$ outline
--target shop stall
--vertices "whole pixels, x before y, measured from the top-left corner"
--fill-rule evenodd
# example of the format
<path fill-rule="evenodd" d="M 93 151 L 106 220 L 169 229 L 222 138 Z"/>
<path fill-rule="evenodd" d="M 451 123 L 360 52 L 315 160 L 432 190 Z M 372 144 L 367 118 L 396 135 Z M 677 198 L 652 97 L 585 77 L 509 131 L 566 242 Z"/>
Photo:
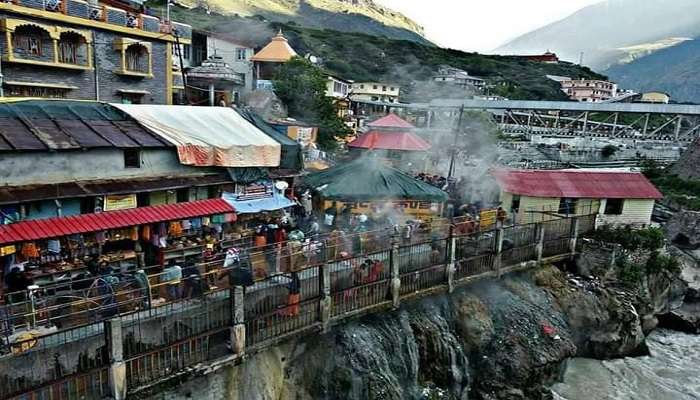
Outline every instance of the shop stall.
<path fill-rule="evenodd" d="M 191 202 L 129 209 L 73 216 L 24 221 L 0 226 L 0 246 L 3 250 L 0 259 L 3 263 L 6 284 L 8 274 L 21 275 L 20 283 L 30 283 L 39 287 L 60 285 L 80 281 L 88 277 L 129 274 L 139 269 L 159 268 L 173 260 L 184 260 L 190 257 L 200 258 L 208 251 L 213 252 L 237 218 L 234 207 L 223 199 L 211 199 Z M 21 287 L 5 287 L 5 293 L 26 289 Z"/>

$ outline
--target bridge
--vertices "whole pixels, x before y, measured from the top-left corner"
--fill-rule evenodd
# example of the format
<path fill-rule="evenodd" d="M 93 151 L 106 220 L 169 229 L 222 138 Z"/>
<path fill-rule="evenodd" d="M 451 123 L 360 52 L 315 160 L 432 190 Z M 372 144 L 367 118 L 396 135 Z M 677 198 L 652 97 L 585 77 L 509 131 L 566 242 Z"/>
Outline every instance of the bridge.
<path fill-rule="evenodd" d="M 474 232 L 466 222 L 434 227 L 409 239 L 374 233 L 364 233 L 344 238 L 345 248 L 330 246 L 319 252 L 308 249 L 288 254 L 286 273 L 276 272 L 262 278 L 244 291 L 242 287 L 213 286 L 201 295 L 163 303 L 117 294 L 119 301 L 107 309 L 74 310 L 58 328 L 33 337 L 3 342 L 5 354 L 0 357 L 0 398 L 16 400 L 43 399 L 122 399 L 156 385 L 191 374 L 205 374 L 223 365 L 245 361 L 245 356 L 265 349 L 287 339 L 327 332 L 332 326 L 360 316 L 398 308 L 402 302 L 437 293 L 449 293 L 478 279 L 497 278 L 504 274 L 570 258 L 576 253 L 580 235 L 595 230 L 595 214 Z M 51 309 L 33 306 L 21 312 L 10 308 L 2 317 L 3 327 L 25 325 L 36 330 L 37 321 L 51 321 Z"/>
<path fill-rule="evenodd" d="M 643 140 L 651 139 L 678 142 L 690 142 L 700 135 L 700 105 L 629 103 L 596 103 L 553 101 L 487 100 L 460 100 L 439 99 L 426 103 L 398 103 L 362 102 L 363 105 L 388 111 L 394 109 L 403 109 L 425 114 L 425 126 L 430 127 L 433 120 L 441 115 L 455 116 L 460 109 L 486 111 L 490 112 L 505 132 L 530 134 L 624 138 Z"/>

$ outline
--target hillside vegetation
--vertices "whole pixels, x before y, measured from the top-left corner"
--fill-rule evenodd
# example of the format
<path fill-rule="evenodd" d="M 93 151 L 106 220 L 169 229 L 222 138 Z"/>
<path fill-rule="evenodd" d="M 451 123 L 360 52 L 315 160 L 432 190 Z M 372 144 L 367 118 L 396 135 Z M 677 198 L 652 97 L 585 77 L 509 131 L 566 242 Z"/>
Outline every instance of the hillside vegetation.
<path fill-rule="evenodd" d="M 559 84 L 546 78 L 546 74 L 593 78 L 606 78 L 586 68 L 571 64 L 548 64 L 531 62 L 519 58 L 468 53 L 407 40 L 398 40 L 367 34 L 308 28 L 295 24 L 270 23 L 257 19 L 218 15 L 213 13 L 209 15 L 202 11 L 177 9 L 174 13 L 176 18 L 191 24 L 197 29 L 224 33 L 234 39 L 247 42 L 259 48 L 266 43 L 276 30 L 281 28 L 297 52 L 303 56 L 311 54 L 320 58 L 326 71 L 343 78 L 358 81 L 386 81 L 399 84 L 410 93 L 410 84 L 415 81 L 428 80 L 442 63 L 467 70 L 470 74 L 486 78 L 494 86 L 492 93 L 512 99 L 532 99 L 565 100 L 566 96 L 559 90 Z"/>

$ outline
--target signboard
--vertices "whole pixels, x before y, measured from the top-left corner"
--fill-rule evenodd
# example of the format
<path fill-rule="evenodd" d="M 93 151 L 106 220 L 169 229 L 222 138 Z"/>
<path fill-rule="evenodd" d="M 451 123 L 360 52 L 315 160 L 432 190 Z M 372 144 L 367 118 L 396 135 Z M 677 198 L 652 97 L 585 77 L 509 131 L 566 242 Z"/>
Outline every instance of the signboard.
<path fill-rule="evenodd" d="M 497 209 L 485 209 L 480 211 L 479 217 L 480 219 L 480 226 L 479 224 L 481 230 L 486 230 L 491 229 L 496 226 Z"/>
<path fill-rule="evenodd" d="M 136 194 L 128 194 L 126 195 L 113 195 L 105 196 L 104 200 L 104 204 L 103 211 L 110 211 L 137 208 L 137 198 Z"/>
<path fill-rule="evenodd" d="M 237 185 L 236 190 L 235 201 L 245 201 L 269 198 L 273 198 L 273 187 L 271 181 L 266 181 L 264 182 L 258 182 L 246 185 Z"/>
<path fill-rule="evenodd" d="M 348 204 L 352 214 L 364 214 L 369 216 L 379 213 L 383 210 L 390 208 L 400 213 L 416 217 L 440 215 L 442 208 L 442 204 L 422 201 L 402 200 L 396 201 L 362 202 L 347 202 L 335 201 L 339 211 Z M 324 204 L 324 210 L 332 205 L 333 201 L 327 199 Z"/>

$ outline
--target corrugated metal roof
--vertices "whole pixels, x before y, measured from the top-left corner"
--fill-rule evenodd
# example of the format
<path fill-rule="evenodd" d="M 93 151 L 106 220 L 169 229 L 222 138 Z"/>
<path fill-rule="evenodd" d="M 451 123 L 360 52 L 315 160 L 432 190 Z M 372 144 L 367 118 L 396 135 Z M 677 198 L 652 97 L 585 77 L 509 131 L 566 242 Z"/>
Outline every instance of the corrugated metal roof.
<path fill-rule="evenodd" d="M 95 232 L 111 229 L 117 229 L 137 225 L 193 218 L 218 214 L 235 212 L 235 208 L 221 198 L 182 203 L 145 207 L 139 208 L 73 216 L 24 221 L 8 225 L 0 225 L 0 244 L 4 244 L 45 239 L 84 233 Z"/>
<path fill-rule="evenodd" d="M 596 199 L 611 198 L 646 199 L 658 199 L 664 197 L 645 176 L 640 173 L 628 172 L 598 172 L 549 170 L 545 171 L 535 170 L 493 170 L 492 174 L 503 191 L 515 194 L 534 197 L 563 198 L 592 198 Z"/>
<path fill-rule="evenodd" d="M 42 184 L 15 186 L 0 186 L 0 204 L 12 204 L 35 201 L 115 194 L 124 194 L 146 192 L 158 190 L 169 190 L 192 187 L 232 183 L 231 179 L 226 172 L 211 174 L 199 174 L 188 176 L 165 176 L 137 179 L 133 178 L 66 182 L 51 184 Z"/>
<path fill-rule="evenodd" d="M 393 113 L 391 113 L 370 123 L 366 125 L 374 128 L 397 128 L 410 129 L 415 128 L 413 125 Z"/>
<path fill-rule="evenodd" d="M 96 102 L 63 100 L 24 100 L 0 103 L 0 151 L 21 151 L 66 150 L 107 147 L 170 147 L 169 143 L 143 127 L 131 118 L 108 104 Z"/>
<path fill-rule="evenodd" d="M 357 148 L 390 150 L 411 151 L 425 151 L 431 148 L 430 144 L 412 132 L 394 132 L 388 131 L 384 132 L 376 131 L 370 131 L 363 134 L 359 137 L 347 145 L 350 147 Z"/>

